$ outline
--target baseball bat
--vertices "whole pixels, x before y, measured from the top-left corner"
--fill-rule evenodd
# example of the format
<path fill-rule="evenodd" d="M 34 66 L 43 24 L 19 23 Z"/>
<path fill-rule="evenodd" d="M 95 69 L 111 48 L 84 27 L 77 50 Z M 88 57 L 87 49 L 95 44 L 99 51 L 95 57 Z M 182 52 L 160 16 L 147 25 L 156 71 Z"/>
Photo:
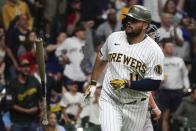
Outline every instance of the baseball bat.
<path fill-rule="evenodd" d="M 48 125 L 47 110 L 47 102 L 46 97 L 47 97 L 46 95 L 47 91 L 46 84 L 45 75 L 46 77 L 45 73 L 46 75 L 45 70 L 45 64 L 44 53 L 43 40 L 41 38 L 37 38 L 35 44 L 36 42 L 36 58 L 38 65 L 39 73 L 41 80 L 41 87 L 43 92 L 42 97 L 42 101 L 43 105 L 42 109 L 43 113 L 42 122 L 43 125 Z"/>

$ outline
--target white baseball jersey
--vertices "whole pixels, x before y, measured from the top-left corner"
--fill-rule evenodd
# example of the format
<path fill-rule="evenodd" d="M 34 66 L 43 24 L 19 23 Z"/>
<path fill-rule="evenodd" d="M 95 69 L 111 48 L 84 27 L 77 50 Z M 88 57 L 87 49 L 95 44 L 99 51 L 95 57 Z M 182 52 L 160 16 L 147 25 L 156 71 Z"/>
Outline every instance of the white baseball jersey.
<path fill-rule="evenodd" d="M 114 98 L 118 99 L 123 103 L 128 101 L 129 103 L 130 99 L 136 99 L 140 98 L 147 97 L 147 93 L 145 92 L 132 90 L 130 89 L 123 89 L 120 94 L 116 94 L 113 90 L 110 84 L 110 81 L 115 79 L 130 80 L 132 77 L 132 80 L 138 80 L 144 78 L 148 78 L 156 80 L 162 80 L 163 78 L 162 68 L 163 66 L 163 60 L 164 56 L 161 49 L 160 48 L 154 40 L 147 36 L 142 42 L 135 44 L 130 45 L 127 41 L 126 35 L 124 31 L 119 31 L 121 32 L 116 32 L 111 34 L 106 41 L 102 48 L 100 52 L 102 56 L 101 59 L 106 60 L 108 61 L 108 65 L 103 84 L 103 90 L 110 96 Z"/>
<path fill-rule="evenodd" d="M 118 93 L 115 92 L 110 84 L 110 81 L 115 79 L 130 80 L 134 81 L 139 79 L 148 78 L 156 80 L 163 80 L 163 74 L 162 69 L 164 56 L 160 48 L 157 43 L 148 36 L 144 40 L 139 43 L 135 44 L 128 44 L 127 37 L 125 31 L 120 31 L 111 34 L 106 41 L 102 48 L 100 52 L 102 60 L 107 60 L 108 62 L 107 69 L 103 83 L 103 87 L 100 99 L 100 105 L 101 109 L 100 114 L 100 118 L 103 131 L 128 131 L 132 130 L 137 131 L 142 131 L 146 116 L 148 104 L 148 93 L 143 91 L 138 91 L 130 89 L 123 89 Z M 136 100 L 138 101 L 133 104 L 127 104 Z M 146 101 L 139 101 L 143 98 L 146 98 Z M 110 123 L 111 123 L 116 126 L 111 126 Z M 112 118 L 115 121 L 111 121 Z"/>
<path fill-rule="evenodd" d="M 60 57 L 62 55 L 63 51 L 64 51 L 68 52 L 66 54 L 70 61 L 70 64 L 65 65 L 64 71 L 63 74 L 70 79 L 76 81 L 85 81 L 86 79 L 86 77 L 81 68 L 80 64 L 84 57 L 84 55 L 82 51 L 82 47 L 84 46 L 85 42 L 84 40 L 80 40 L 79 38 L 75 37 L 71 37 L 69 38 L 68 38 L 56 49 L 55 53 L 57 57 Z"/>

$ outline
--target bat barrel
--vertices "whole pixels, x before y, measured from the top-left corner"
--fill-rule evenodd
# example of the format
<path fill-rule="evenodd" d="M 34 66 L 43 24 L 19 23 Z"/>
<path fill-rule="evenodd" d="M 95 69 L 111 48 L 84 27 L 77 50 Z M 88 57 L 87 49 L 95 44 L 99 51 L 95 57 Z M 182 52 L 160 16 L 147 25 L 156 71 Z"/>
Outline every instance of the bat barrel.
<path fill-rule="evenodd" d="M 42 94 L 43 92 L 42 97 L 42 101 L 43 105 L 42 107 L 43 115 L 42 124 L 44 125 L 48 125 L 47 110 L 47 101 L 46 99 L 47 95 L 46 97 L 47 92 L 46 85 L 45 68 L 45 64 L 44 53 L 43 40 L 40 38 L 36 40 L 36 57 L 38 65 L 39 71 L 39 73 L 41 80 Z"/>

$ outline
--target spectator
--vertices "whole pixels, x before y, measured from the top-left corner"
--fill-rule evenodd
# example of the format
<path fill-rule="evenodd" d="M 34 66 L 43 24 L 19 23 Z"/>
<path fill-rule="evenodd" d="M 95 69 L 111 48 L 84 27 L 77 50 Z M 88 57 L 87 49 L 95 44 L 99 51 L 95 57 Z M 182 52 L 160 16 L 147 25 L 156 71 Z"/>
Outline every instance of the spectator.
<path fill-rule="evenodd" d="M 57 6 L 58 0 L 47 0 L 43 3 L 45 4 L 44 8 L 45 6 L 43 14 L 44 15 L 44 19 L 46 24 L 45 23 L 46 28 L 47 29 L 45 29 L 47 34 L 50 34 L 51 32 L 51 24 L 56 14 L 57 8 Z"/>
<path fill-rule="evenodd" d="M 86 21 L 84 22 L 84 26 L 86 30 L 86 39 L 85 44 L 82 48 L 83 54 L 84 52 L 84 57 L 80 64 L 83 72 L 86 74 L 84 75 L 88 75 L 87 76 L 91 74 L 93 66 L 95 59 L 95 51 L 94 47 L 97 45 L 94 45 L 94 38 L 93 40 L 94 36 L 93 38 L 94 34 L 94 30 L 92 29 L 95 23 L 94 21 L 90 20 L 91 21 Z"/>
<path fill-rule="evenodd" d="M 47 103 L 49 104 L 50 102 L 52 90 L 53 90 L 60 93 L 62 92 L 62 88 L 58 82 L 59 82 L 58 80 L 53 77 L 55 76 L 50 74 L 50 76 L 48 71 L 46 74 L 46 80 L 47 94 Z M 41 85 L 41 79 L 39 73 L 38 66 L 36 63 L 35 68 L 35 70 L 33 74 L 33 75 L 39 82 Z"/>
<path fill-rule="evenodd" d="M 102 16 L 103 12 L 107 10 L 108 9 L 110 0 L 98 0 L 94 1 L 84 0 L 80 0 L 81 2 L 81 20 L 83 21 L 87 21 L 91 20 L 95 21 L 95 27 L 94 25 L 95 29 L 99 24 L 103 22 L 103 20 Z"/>
<path fill-rule="evenodd" d="M 184 14 L 186 13 L 184 12 L 181 11 L 181 12 L 177 10 L 177 4 L 179 3 L 175 3 L 175 0 L 167 0 L 164 6 L 163 11 L 163 12 L 172 14 L 173 16 L 172 22 L 174 26 L 177 26 L 179 24 L 181 19 L 182 19 Z"/>
<path fill-rule="evenodd" d="M 45 22 L 47 23 L 45 24 L 46 30 L 46 34 L 48 34 L 48 35 L 54 32 L 51 32 L 52 22 L 56 21 L 55 20 L 55 18 L 59 20 L 58 21 L 57 23 L 60 23 L 60 18 L 57 17 L 57 16 L 61 14 L 65 14 L 65 11 L 67 7 L 67 1 L 65 0 L 45 0 L 44 3 L 44 11 L 43 13 Z M 64 15 L 63 17 L 65 17 Z M 63 22 L 65 22 L 64 20 Z M 57 26 L 56 28 L 58 28 Z M 57 25 L 58 27 L 58 24 Z"/>
<path fill-rule="evenodd" d="M 77 25 L 80 20 L 81 15 L 80 17 L 81 2 L 80 0 L 74 0 L 72 3 L 71 1 L 69 6 L 68 4 L 69 9 L 68 7 L 67 14 L 67 23 L 66 21 L 67 25 L 67 34 L 70 35 L 74 32 L 74 28 L 75 29 Z"/>
<path fill-rule="evenodd" d="M 64 127 L 63 127 L 59 125 L 58 125 L 57 121 L 57 117 L 55 113 L 48 113 L 48 117 L 49 123 L 44 129 L 44 131 L 65 131 Z"/>
<path fill-rule="evenodd" d="M 62 109 L 60 105 L 61 96 L 59 92 L 58 93 L 55 89 L 51 89 L 50 97 L 48 98 L 50 98 L 49 103 L 50 112 L 55 113 L 57 118 L 57 122 L 60 123 L 62 120 Z"/>
<path fill-rule="evenodd" d="M 181 58 L 174 56 L 173 57 L 174 49 L 174 44 L 171 39 L 163 39 L 162 41 L 162 45 L 163 51 L 165 55 L 164 64 L 164 68 L 163 68 L 165 75 L 165 79 L 162 84 L 160 90 L 158 94 L 158 98 L 160 105 L 160 106 L 163 111 L 162 130 L 165 131 L 170 131 L 169 122 L 169 120 L 170 114 L 176 110 L 181 102 L 183 95 L 183 90 L 187 90 L 188 89 L 190 85 L 188 77 L 188 70 L 187 70 L 183 60 Z"/>
<path fill-rule="evenodd" d="M 100 25 L 99 26 L 96 31 L 96 36 L 98 40 L 98 44 L 103 44 L 108 36 L 112 33 L 116 31 L 120 31 L 121 29 L 121 24 L 118 20 L 117 22 L 116 11 L 113 9 L 109 9 L 107 15 L 107 21 L 106 21 Z"/>
<path fill-rule="evenodd" d="M 180 29 L 181 29 L 184 41 L 184 42 L 183 46 L 179 47 L 180 46 L 176 47 L 176 53 L 177 53 L 176 55 L 182 58 L 183 58 L 187 65 L 187 63 L 190 63 L 191 45 L 191 39 L 192 35 L 191 33 L 194 27 L 193 26 L 190 18 L 185 16 L 181 19 L 180 25 Z"/>
<path fill-rule="evenodd" d="M 76 123 L 79 119 L 80 121 L 80 113 L 82 109 L 81 104 L 83 96 L 81 93 L 77 92 L 78 90 L 78 85 L 73 81 L 69 81 L 67 84 L 68 92 L 66 92 L 64 93 L 61 101 L 60 104 L 63 108 L 64 109 L 63 113 L 64 119 L 65 124 L 69 124 Z"/>
<path fill-rule="evenodd" d="M 152 1 L 147 0 L 143 0 L 144 5 L 147 9 L 151 11 L 152 15 L 152 22 L 150 23 L 155 24 L 158 28 L 162 25 L 161 24 L 160 14 L 162 10 L 161 4 L 161 0 L 150 0 Z"/>
<path fill-rule="evenodd" d="M 136 5 L 138 2 L 138 0 L 124 0 L 126 1 L 126 5 L 120 9 L 119 14 L 119 19 L 121 22 L 124 17 L 125 19 L 125 16 L 121 14 L 127 14 L 129 9 L 132 5 Z"/>
<path fill-rule="evenodd" d="M 12 64 L 13 62 L 16 68 L 17 66 L 17 62 L 12 53 L 10 49 L 6 47 L 8 46 L 5 45 L 5 37 L 4 30 L 1 26 L 0 29 L 0 53 L 1 69 L 0 73 L 1 75 L 1 83 L 3 84 L 4 82 L 4 85 L 7 77 L 6 74 L 6 67 L 8 66 L 5 61 L 7 57 L 12 61 Z M 6 77 L 6 78 L 4 77 L 5 75 Z"/>
<path fill-rule="evenodd" d="M 189 17 L 191 17 L 195 19 L 196 19 L 196 7 L 195 9 L 196 1 L 194 0 L 179 0 L 178 10 L 179 8 L 179 10 L 183 10 L 187 12 Z"/>
<path fill-rule="evenodd" d="M 115 0 L 115 7 L 118 11 L 119 10 L 126 5 L 126 4 L 125 0 Z"/>
<path fill-rule="evenodd" d="M 96 89 L 95 94 L 95 98 L 93 102 L 93 104 L 92 102 L 90 106 L 89 104 L 89 110 L 90 108 L 89 113 L 89 131 L 101 131 L 101 126 L 99 120 L 99 99 L 101 92 L 102 86 L 98 86 Z"/>
<path fill-rule="evenodd" d="M 9 49 L 11 54 L 13 55 L 13 59 L 17 60 L 17 57 L 25 52 L 27 50 L 22 50 L 26 48 L 24 48 L 24 43 L 25 45 L 28 38 L 28 34 L 29 32 L 28 27 L 27 16 L 23 14 L 17 16 L 16 22 L 13 26 L 8 33 L 6 37 L 7 37 L 6 40 L 7 40 L 6 43 L 7 48 Z M 9 59 L 6 59 L 6 64 L 10 67 L 7 67 L 12 77 L 10 78 L 15 78 L 16 76 L 16 70 L 18 67 L 17 63 L 12 63 Z M 12 65 L 14 64 L 14 68 Z"/>
<path fill-rule="evenodd" d="M 60 64 L 56 55 L 55 54 L 56 49 L 63 44 L 63 43 L 67 38 L 67 34 L 64 32 L 60 32 L 57 36 L 55 43 L 50 43 L 46 46 L 47 58 L 47 70 L 58 72 L 61 72 L 62 74 L 63 69 L 63 65 L 60 65 Z"/>
<path fill-rule="evenodd" d="M 86 76 L 82 70 L 81 66 L 80 64 L 84 57 L 84 53 L 82 51 L 83 45 L 84 47 L 86 37 L 85 34 L 85 28 L 83 27 L 77 27 L 74 32 L 75 36 L 68 38 L 57 48 L 55 53 L 58 58 L 62 58 L 61 62 L 65 63 L 64 71 L 63 74 L 65 78 L 64 77 L 65 84 L 66 82 L 71 80 L 77 82 L 79 89 L 80 92 L 82 92 L 83 85 L 86 79 Z"/>
<path fill-rule="evenodd" d="M 28 22 L 28 29 L 30 29 L 31 31 L 33 24 L 33 20 L 29 11 L 29 9 L 26 3 L 20 0 L 7 0 L 3 7 L 2 8 L 2 14 L 4 26 L 6 30 L 8 29 L 10 22 L 18 15 L 22 15 L 20 14 L 26 15 Z"/>
<path fill-rule="evenodd" d="M 168 38 L 172 37 L 173 40 L 175 40 L 176 46 L 182 46 L 184 41 L 183 40 L 182 32 L 178 27 L 174 27 L 172 24 L 172 14 L 167 13 L 163 13 L 161 17 L 161 23 L 162 21 L 161 25 L 162 24 L 160 28 L 159 27 L 158 32 L 160 35 L 160 40 L 162 40 L 164 38 Z"/>
<path fill-rule="evenodd" d="M 34 31 L 30 31 L 27 37 L 27 39 L 25 43 L 25 45 L 24 43 L 22 47 L 21 45 L 20 51 L 24 53 L 20 53 L 22 54 L 18 56 L 19 61 L 23 59 L 27 59 L 29 61 L 30 71 L 32 75 L 35 71 L 36 56 L 35 51 L 34 44 L 36 40 L 37 36 L 35 32 Z"/>
<path fill-rule="evenodd" d="M 183 98 L 182 102 L 177 110 L 174 114 L 174 118 L 180 121 L 182 125 L 186 123 L 184 122 L 188 122 L 186 126 L 190 127 L 194 128 L 192 127 L 196 128 L 196 116 L 195 112 L 196 108 L 196 87 L 193 87 L 191 93 L 191 95 L 184 98 Z"/>
<path fill-rule="evenodd" d="M 8 33 L 7 40 L 8 40 L 7 43 L 8 48 L 10 48 L 15 57 L 16 57 L 26 52 L 26 48 L 25 47 L 29 46 L 25 44 L 29 44 L 27 43 L 29 31 L 28 29 L 28 25 L 27 16 L 23 14 L 19 15 L 15 25 L 13 29 L 12 27 L 12 32 L 11 30 L 9 35 Z"/>
<path fill-rule="evenodd" d="M 38 107 L 40 99 L 41 99 L 41 89 L 40 84 L 36 78 L 30 75 L 29 74 L 29 69 L 28 64 L 29 64 L 27 60 L 24 60 L 20 62 L 20 70 L 16 79 L 12 81 L 8 87 L 7 95 L 6 99 L 10 106 L 10 111 L 11 121 L 13 122 L 13 126 L 11 128 L 12 131 L 33 131 L 37 130 L 38 126 L 38 120 L 39 107 Z"/>

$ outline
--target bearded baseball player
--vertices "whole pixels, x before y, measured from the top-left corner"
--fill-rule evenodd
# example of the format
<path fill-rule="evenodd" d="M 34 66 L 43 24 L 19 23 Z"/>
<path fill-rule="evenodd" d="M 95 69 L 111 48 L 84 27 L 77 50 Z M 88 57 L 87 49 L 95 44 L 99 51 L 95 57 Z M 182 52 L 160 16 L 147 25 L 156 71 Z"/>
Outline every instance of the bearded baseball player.
<path fill-rule="evenodd" d="M 161 49 L 154 40 L 145 34 L 151 20 L 151 13 L 147 9 L 139 5 L 135 5 L 130 8 L 123 21 L 123 25 L 124 31 L 115 32 L 110 35 L 101 49 L 99 54 L 97 56 L 91 78 L 91 83 L 85 91 L 86 100 L 88 100 L 95 90 L 96 82 L 106 65 L 107 63 L 107 70 L 104 78 L 103 87 L 101 94 L 99 103 L 100 105 L 100 119 L 102 131 L 143 131 L 144 123 L 145 123 L 148 106 L 148 91 L 157 90 L 163 78 L 163 74 L 162 70 L 163 64 L 163 60 L 164 56 Z"/>

